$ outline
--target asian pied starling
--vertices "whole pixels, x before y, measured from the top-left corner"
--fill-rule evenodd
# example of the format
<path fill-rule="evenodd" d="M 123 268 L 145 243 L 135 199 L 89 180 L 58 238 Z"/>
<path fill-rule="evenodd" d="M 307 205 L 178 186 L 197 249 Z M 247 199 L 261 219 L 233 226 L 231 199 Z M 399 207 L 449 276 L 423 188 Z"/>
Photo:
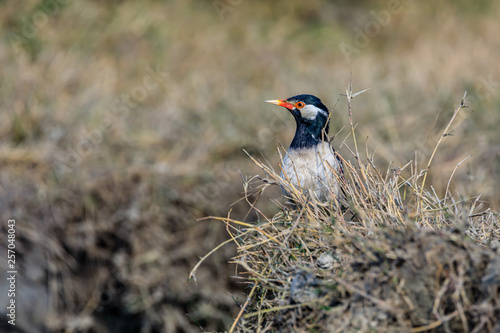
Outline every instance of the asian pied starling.
<path fill-rule="evenodd" d="M 270 100 L 266 102 L 287 108 L 294 117 L 296 122 L 296 132 L 282 163 L 282 178 L 287 179 L 295 188 L 305 190 L 305 192 L 311 191 L 314 196 L 321 201 L 329 201 L 334 197 L 339 196 L 342 191 L 338 181 L 343 178 L 342 162 L 328 141 L 329 121 L 329 111 L 319 98 L 312 95 L 302 94 L 282 100 Z M 283 188 L 284 195 L 290 196 L 289 192 Z"/>

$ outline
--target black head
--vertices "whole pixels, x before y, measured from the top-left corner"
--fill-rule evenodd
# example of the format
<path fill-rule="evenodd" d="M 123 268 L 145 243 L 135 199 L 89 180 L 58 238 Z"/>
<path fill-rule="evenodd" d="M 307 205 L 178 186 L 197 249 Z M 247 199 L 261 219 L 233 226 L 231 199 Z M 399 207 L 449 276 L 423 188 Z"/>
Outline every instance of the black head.
<path fill-rule="evenodd" d="M 288 98 L 284 100 L 271 100 L 266 102 L 287 108 L 294 117 L 297 124 L 297 128 L 295 136 L 290 147 L 293 148 L 303 148 L 318 144 L 322 140 L 326 141 L 329 128 L 329 111 L 326 106 L 322 103 L 320 99 L 315 96 L 307 94 L 303 94 Z"/>

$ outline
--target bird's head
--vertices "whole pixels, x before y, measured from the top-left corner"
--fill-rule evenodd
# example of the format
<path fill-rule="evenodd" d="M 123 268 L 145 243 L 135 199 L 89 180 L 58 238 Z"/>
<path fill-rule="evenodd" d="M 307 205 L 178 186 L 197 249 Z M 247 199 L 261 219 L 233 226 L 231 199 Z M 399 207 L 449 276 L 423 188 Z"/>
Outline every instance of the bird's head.
<path fill-rule="evenodd" d="M 319 140 L 323 137 L 322 133 L 328 133 L 329 129 L 329 111 L 319 98 L 315 96 L 307 94 L 303 94 L 280 100 L 269 100 L 264 102 L 273 104 L 287 108 L 294 117 L 297 123 L 298 129 L 304 126 L 312 135 L 314 137 Z"/>

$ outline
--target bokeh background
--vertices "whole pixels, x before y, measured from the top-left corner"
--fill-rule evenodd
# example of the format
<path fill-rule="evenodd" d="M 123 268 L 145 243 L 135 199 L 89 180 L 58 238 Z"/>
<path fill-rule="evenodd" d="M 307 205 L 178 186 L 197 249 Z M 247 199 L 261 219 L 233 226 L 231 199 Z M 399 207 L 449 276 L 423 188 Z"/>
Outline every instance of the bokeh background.
<path fill-rule="evenodd" d="M 34 332 L 52 331 L 81 332 L 190 332 L 227 330 L 245 299 L 245 286 L 232 277 L 236 269 L 228 262 L 235 252 L 231 244 L 222 248 L 200 266 L 195 281 L 187 282 L 188 274 L 201 257 L 228 238 L 223 223 L 198 219 L 208 216 L 228 216 L 250 220 L 244 201 L 231 205 L 241 197 L 243 180 L 260 172 L 242 150 L 279 167 L 278 145 L 288 146 L 294 132 L 294 122 L 286 110 L 263 104 L 264 100 L 290 97 L 303 92 L 318 95 L 333 113 L 330 134 L 336 136 L 332 144 L 338 148 L 350 132 L 345 92 L 350 81 L 354 92 L 371 88 L 354 99 L 352 113 L 361 152 L 373 153 L 374 164 L 383 171 L 411 163 L 413 170 L 423 170 L 440 135 L 467 90 L 466 104 L 437 153 L 428 180 L 438 195 L 443 195 L 454 167 L 471 154 L 456 170 L 451 188 L 466 199 L 485 201 L 484 207 L 500 207 L 500 64 L 500 3 L 491 0 L 426 2 L 405 0 L 355 1 L 250 1 L 246 0 L 120 1 L 48 1 L 4 1 L 0 3 L 1 40 L 0 45 L 0 211 L 2 234 L 6 235 L 7 219 L 16 219 L 17 283 L 17 324 L 15 329 L 1 320 L 1 331 Z M 264 213 L 272 215 L 278 209 L 269 199 L 280 199 L 278 188 L 259 203 Z M 0 309 L 6 304 L 6 281 L 0 280 Z M 346 159 L 353 158 L 344 147 L 339 150 Z M 6 255 L 1 255 L 0 266 L 6 268 Z M 5 248 L 6 236 L 0 243 Z"/>

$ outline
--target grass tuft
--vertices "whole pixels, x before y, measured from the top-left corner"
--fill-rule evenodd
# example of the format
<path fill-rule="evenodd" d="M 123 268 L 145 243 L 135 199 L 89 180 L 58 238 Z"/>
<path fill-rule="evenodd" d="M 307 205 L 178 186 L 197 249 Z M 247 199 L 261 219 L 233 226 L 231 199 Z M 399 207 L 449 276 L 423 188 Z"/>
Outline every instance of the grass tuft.
<path fill-rule="evenodd" d="M 345 194 L 326 203 L 317 201 L 313 196 L 296 188 L 267 162 L 249 156 L 265 175 L 244 180 L 244 198 L 258 218 L 253 224 L 226 217 L 217 219 L 224 222 L 232 241 L 237 247 L 237 255 L 232 259 L 238 268 L 235 278 L 249 286 L 248 296 L 229 332 L 270 332 L 323 331 L 333 332 L 406 330 L 416 332 L 433 330 L 474 331 L 491 330 L 499 319 L 500 254 L 500 215 L 483 206 L 479 198 L 462 198 L 448 188 L 444 197 L 438 196 L 426 177 L 433 159 L 459 111 L 465 107 L 462 101 L 450 120 L 429 159 L 421 171 L 413 160 L 400 167 L 391 166 L 383 173 L 373 163 L 373 153 L 367 153 L 368 158 L 361 158 L 356 144 L 348 149 L 351 155 L 343 159 L 345 175 L 337 178 Z M 280 210 L 275 216 L 266 216 L 258 207 L 259 198 L 270 188 L 276 186 L 285 187 L 291 196 L 282 202 L 275 202 Z M 356 142 L 355 126 L 351 120 L 351 131 L 348 135 Z M 348 104 L 351 115 L 350 99 Z"/>

